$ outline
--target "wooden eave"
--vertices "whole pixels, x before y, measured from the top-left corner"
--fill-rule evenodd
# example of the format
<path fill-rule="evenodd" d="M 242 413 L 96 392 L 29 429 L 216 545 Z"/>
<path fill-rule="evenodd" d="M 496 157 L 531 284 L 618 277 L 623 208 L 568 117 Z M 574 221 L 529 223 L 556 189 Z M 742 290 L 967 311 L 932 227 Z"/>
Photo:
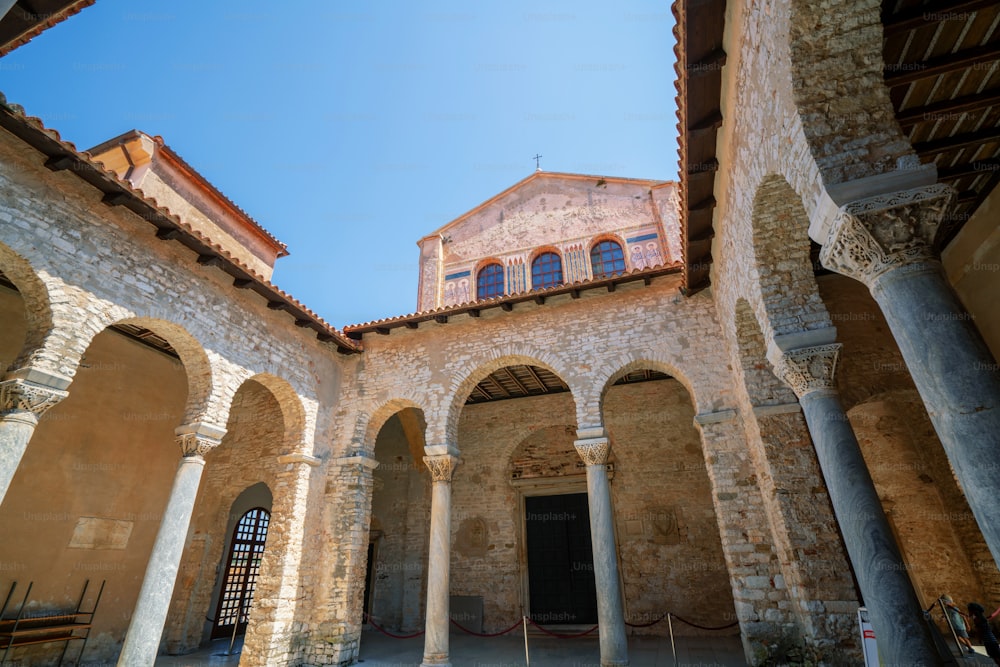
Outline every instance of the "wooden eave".
<path fill-rule="evenodd" d="M 208 238 L 190 228 L 166 209 L 143 197 L 139 192 L 68 143 L 61 140 L 56 132 L 45 128 L 38 119 L 24 116 L 0 98 L 0 126 L 46 156 L 45 166 L 54 171 L 66 170 L 101 192 L 103 202 L 109 206 L 123 206 L 153 226 L 156 238 L 178 242 L 196 253 L 196 262 L 203 265 L 215 266 L 232 277 L 234 288 L 250 289 L 266 299 L 270 309 L 288 311 L 296 326 L 312 329 L 319 340 L 335 344 L 339 352 L 346 354 L 360 352 L 359 346 L 332 327 L 292 297 L 258 275 Z"/>
<path fill-rule="evenodd" d="M 710 286 L 711 248 L 714 236 L 715 182 L 719 165 L 716 149 L 716 135 L 723 122 L 721 103 L 722 69 L 726 62 L 723 40 L 726 0 L 677 0 L 674 4 L 676 72 L 680 187 L 679 192 L 682 244 L 683 290 L 685 294 L 693 294 Z"/>
<path fill-rule="evenodd" d="M 43 32 L 93 4 L 95 0 L 18 0 L 0 20 L 0 57 L 29 42 Z"/>
<path fill-rule="evenodd" d="M 882 2 L 884 78 L 897 121 L 923 163 L 936 164 L 939 182 L 950 184 L 958 193 L 958 198 L 939 230 L 936 244 L 941 250 L 952 240 L 1000 182 L 1000 5 L 994 0 L 892 0 Z"/>
<path fill-rule="evenodd" d="M 393 329 L 404 327 L 410 329 L 417 329 L 420 323 L 434 321 L 440 324 L 448 324 L 455 316 L 466 315 L 472 318 L 479 318 L 484 310 L 499 309 L 505 312 L 511 312 L 518 303 L 532 302 L 540 306 L 545 305 L 553 296 L 568 295 L 573 299 L 579 298 L 580 294 L 585 291 L 600 289 L 610 293 L 615 291 L 618 285 L 640 281 L 649 286 L 655 278 L 663 276 L 681 273 L 681 266 L 674 265 L 634 271 L 597 280 L 582 281 L 557 287 L 532 291 L 432 310 L 424 312 L 355 325 L 345 326 L 343 330 L 346 336 L 359 342 L 365 334 L 389 335 Z"/>

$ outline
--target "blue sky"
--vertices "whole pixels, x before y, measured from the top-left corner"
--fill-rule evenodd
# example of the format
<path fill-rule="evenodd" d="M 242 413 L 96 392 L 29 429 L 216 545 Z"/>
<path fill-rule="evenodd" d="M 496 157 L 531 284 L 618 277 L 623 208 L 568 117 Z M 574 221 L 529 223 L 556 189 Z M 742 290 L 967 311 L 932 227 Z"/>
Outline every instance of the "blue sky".
<path fill-rule="evenodd" d="M 627 0 L 620 4 L 587 0 L 551 2 L 341 1 L 219 2 L 97 0 L 96 4 L 0 60 L 0 90 L 83 150 L 133 128 L 162 136 L 175 151 L 289 247 L 290 256 L 279 260 L 272 280 L 337 327 L 414 312 L 417 286 L 418 239 L 532 173 L 539 152 L 543 170 L 673 180 L 677 163 L 672 20 L 668 1 Z"/>

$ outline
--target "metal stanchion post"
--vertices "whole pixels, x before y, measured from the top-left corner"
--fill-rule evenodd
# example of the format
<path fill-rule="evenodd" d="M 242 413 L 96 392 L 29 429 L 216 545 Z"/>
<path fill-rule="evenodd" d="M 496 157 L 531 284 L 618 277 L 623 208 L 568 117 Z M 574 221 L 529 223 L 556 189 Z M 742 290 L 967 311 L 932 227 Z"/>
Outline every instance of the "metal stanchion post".
<path fill-rule="evenodd" d="M 675 644 L 674 637 L 672 629 L 672 624 L 671 615 L 668 611 L 667 615 L 668 627 L 670 636 L 672 653 L 675 667 L 677 664 L 677 657 Z"/>
<path fill-rule="evenodd" d="M 527 616 L 522 616 L 522 621 L 523 625 L 525 648 L 526 666 L 530 664 L 530 660 L 528 646 L 527 623 Z"/>

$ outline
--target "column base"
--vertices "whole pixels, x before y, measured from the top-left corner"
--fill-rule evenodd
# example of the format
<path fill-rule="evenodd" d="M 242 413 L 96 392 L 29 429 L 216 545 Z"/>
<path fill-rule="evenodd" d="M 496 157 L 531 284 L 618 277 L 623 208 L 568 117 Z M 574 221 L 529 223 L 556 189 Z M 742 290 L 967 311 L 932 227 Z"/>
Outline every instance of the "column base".
<path fill-rule="evenodd" d="M 442 659 L 430 658 L 425 657 L 420 667 L 452 667 L 452 666 L 448 657 L 444 656 Z"/>
<path fill-rule="evenodd" d="M 629 661 L 605 661 L 601 660 L 601 667 L 629 667 L 630 664 Z"/>

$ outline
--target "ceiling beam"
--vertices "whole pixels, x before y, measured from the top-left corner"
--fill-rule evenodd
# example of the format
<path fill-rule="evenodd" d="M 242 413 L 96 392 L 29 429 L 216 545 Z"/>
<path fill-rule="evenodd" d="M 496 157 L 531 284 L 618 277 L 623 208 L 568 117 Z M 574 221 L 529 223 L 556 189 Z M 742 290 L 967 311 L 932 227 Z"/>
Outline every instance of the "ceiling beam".
<path fill-rule="evenodd" d="M 976 94 L 943 101 L 925 106 L 908 109 L 896 114 L 897 119 L 903 128 L 910 128 L 922 122 L 930 122 L 940 120 L 959 120 L 961 116 L 967 112 L 985 109 L 1000 103 L 1000 91 L 993 90 Z"/>
<path fill-rule="evenodd" d="M 986 129 L 920 143 L 913 145 L 915 152 L 922 157 L 994 141 L 1000 138 L 1000 128 L 994 127 Z"/>
<path fill-rule="evenodd" d="M 945 17 L 963 13 L 971 13 L 980 9 L 995 6 L 995 0 L 939 0 L 893 15 L 883 16 L 883 35 L 887 37 L 930 25 L 935 25 L 941 23 Z"/>
<path fill-rule="evenodd" d="M 964 50 L 957 53 L 951 53 L 924 61 L 920 61 L 898 64 L 885 64 L 883 74 L 884 80 L 887 86 L 894 87 L 959 70 L 975 65 L 994 61 L 1000 59 L 1000 41 L 986 45 Z"/>

